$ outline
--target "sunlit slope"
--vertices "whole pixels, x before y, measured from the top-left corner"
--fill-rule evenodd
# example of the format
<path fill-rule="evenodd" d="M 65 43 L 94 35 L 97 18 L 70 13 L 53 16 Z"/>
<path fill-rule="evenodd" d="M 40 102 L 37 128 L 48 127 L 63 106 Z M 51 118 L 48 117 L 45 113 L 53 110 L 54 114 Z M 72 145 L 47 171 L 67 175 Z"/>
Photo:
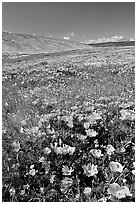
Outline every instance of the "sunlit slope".
<path fill-rule="evenodd" d="M 76 42 L 68 40 L 55 39 L 50 37 L 39 36 L 35 35 L 19 34 L 11 33 L 7 32 L 3 32 L 2 35 L 2 50 L 3 54 L 6 53 L 37 53 L 50 52 L 54 52 L 68 50 L 82 48 L 86 47 L 89 45 L 84 45 L 78 42 Z"/>

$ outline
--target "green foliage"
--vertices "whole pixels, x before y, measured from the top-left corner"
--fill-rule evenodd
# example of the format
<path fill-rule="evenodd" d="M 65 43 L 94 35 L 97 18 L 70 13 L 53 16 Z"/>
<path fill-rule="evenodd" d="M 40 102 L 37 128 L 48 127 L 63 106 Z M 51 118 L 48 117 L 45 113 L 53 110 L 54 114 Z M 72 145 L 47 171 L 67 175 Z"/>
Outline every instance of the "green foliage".
<path fill-rule="evenodd" d="M 48 64 L 42 63 L 17 70 L 3 71 L 3 134 L 2 138 L 3 144 L 3 161 L 2 165 L 3 181 L 3 193 L 2 191 L 3 202 L 88 202 L 115 201 L 119 202 L 126 201 L 133 202 L 135 199 L 135 140 L 135 109 L 133 101 L 134 97 L 133 91 L 127 97 L 126 92 L 121 92 L 120 86 L 116 82 L 112 80 L 111 72 L 109 66 L 100 65 L 92 66 L 87 64 L 83 66 L 85 57 L 90 57 L 90 53 L 86 53 L 82 56 L 57 58 L 51 60 Z M 117 78 L 121 84 L 121 79 L 124 68 L 120 67 Z M 131 72 L 129 67 L 122 83 L 126 83 L 126 80 Z M 131 92 L 130 79 L 130 78 L 127 86 Z M 98 88 L 94 89 L 93 83 L 98 84 Z M 120 93 L 125 93 L 120 98 Z M 99 89 L 103 91 L 99 93 Z"/>

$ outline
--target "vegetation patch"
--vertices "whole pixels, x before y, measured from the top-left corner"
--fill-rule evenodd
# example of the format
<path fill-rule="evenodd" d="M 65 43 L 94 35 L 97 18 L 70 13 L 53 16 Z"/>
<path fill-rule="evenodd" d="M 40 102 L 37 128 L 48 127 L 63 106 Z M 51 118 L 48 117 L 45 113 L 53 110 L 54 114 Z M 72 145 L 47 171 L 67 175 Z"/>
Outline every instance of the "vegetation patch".
<path fill-rule="evenodd" d="M 102 52 L 93 53 L 86 51 L 81 56 L 80 54 L 52 57 L 45 62 L 37 59 L 34 65 L 30 61 L 12 64 L 10 68 L 6 69 L 8 65 L 3 65 L 3 113 L 2 138 L 3 158 L 2 162 L 3 184 L 2 192 L 3 202 L 110 202 L 135 202 L 135 117 L 134 94 L 134 52 L 133 48 L 128 50 L 123 48 L 122 51 L 117 49 L 111 51 L 103 47 Z M 114 58 L 109 58 L 113 54 Z"/>

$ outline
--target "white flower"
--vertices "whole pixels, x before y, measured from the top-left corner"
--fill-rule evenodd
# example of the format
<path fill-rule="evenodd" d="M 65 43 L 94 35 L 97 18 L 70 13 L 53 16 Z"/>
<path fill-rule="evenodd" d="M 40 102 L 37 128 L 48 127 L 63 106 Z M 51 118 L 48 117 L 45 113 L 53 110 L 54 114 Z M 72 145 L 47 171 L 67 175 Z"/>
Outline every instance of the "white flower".
<path fill-rule="evenodd" d="M 24 190 L 25 189 L 29 189 L 30 185 L 29 187 L 29 184 L 25 184 L 27 185 L 23 185 Z"/>
<path fill-rule="evenodd" d="M 65 177 L 61 182 L 61 189 L 60 187 L 61 192 L 65 192 L 65 190 L 67 190 L 71 185 L 72 187 L 73 181 L 71 178 Z"/>
<path fill-rule="evenodd" d="M 24 189 L 20 191 L 20 195 L 24 195 L 25 194 L 25 190 Z"/>
<path fill-rule="evenodd" d="M 111 185 L 110 183 L 108 190 L 108 194 L 110 194 L 120 199 L 121 198 L 125 198 L 127 196 L 132 196 L 132 195 L 129 191 L 128 187 L 126 186 L 120 186 L 120 185 L 116 183 L 112 183 Z"/>
<path fill-rule="evenodd" d="M 125 179 L 123 179 L 123 183 L 126 183 L 127 180 Z"/>
<path fill-rule="evenodd" d="M 95 148 L 98 148 L 99 146 L 97 138 L 95 141 L 94 139 Z"/>
<path fill-rule="evenodd" d="M 86 187 L 83 192 L 85 195 L 89 196 L 91 193 L 91 188 L 90 187 Z"/>
<path fill-rule="evenodd" d="M 57 147 L 55 148 L 54 146 L 54 152 L 57 154 L 63 154 L 63 148 L 61 147 Z"/>
<path fill-rule="evenodd" d="M 39 160 L 40 163 L 42 163 L 46 160 L 45 159 L 44 157 L 40 157 Z"/>
<path fill-rule="evenodd" d="M 79 115 L 78 118 L 79 121 L 82 121 L 83 120 L 83 116 L 81 115 Z"/>
<path fill-rule="evenodd" d="M 98 173 L 97 166 L 97 165 L 92 164 L 91 166 L 91 163 L 88 163 L 87 166 L 85 165 L 82 166 L 84 170 L 84 174 L 86 174 L 86 176 L 91 177 L 89 176 L 93 176 Z"/>
<path fill-rule="evenodd" d="M 32 134 L 37 134 L 39 129 L 39 127 L 35 126 L 37 127 L 32 127 L 31 130 Z"/>
<path fill-rule="evenodd" d="M 132 170 L 132 174 L 136 175 L 135 174 L 135 170 Z"/>
<path fill-rule="evenodd" d="M 107 154 L 110 155 L 115 151 L 115 148 L 111 145 L 107 145 L 106 150 L 107 150 Z"/>
<path fill-rule="evenodd" d="M 14 152 L 18 152 L 20 149 L 20 142 L 18 141 L 16 141 L 12 143 L 11 146 L 12 147 Z"/>
<path fill-rule="evenodd" d="M 62 169 L 63 175 L 67 176 L 70 175 L 72 175 L 70 174 L 74 171 L 71 166 L 70 170 L 68 166 L 64 166 L 64 164 Z"/>
<path fill-rule="evenodd" d="M 90 137 L 95 137 L 99 134 L 97 132 L 92 129 L 88 129 L 84 131 L 88 134 L 86 135 Z"/>
<path fill-rule="evenodd" d="M 34 167 L 33 163 L 30 167 L 30 169 L 33 169 Z"/>
<path fill-rule="evenodd" d="M 11 196 L 15 195 L 16 191 L 14 187 L 12 187 L 9 191 L 9 192 Z"/>
<path fill-rule="evenodd" d="M 85 124 L 84 122 L 84 127 L 86 130 L 89 129 L 90 123 L 86 122 Z"/>
<path fill-rule="evenodd" d="M 134 120 L 135 118 L 135 113 L 131 110 L 127 110 L 123 109 L 120 111 L 121 115 L 120 119 L 124 120 L 128 119 L 129 120 Z"/>
<path fill-rule="evenodd" d="M 121 147 L 120 152 L 123 153 L 126 151 L 124 147 Z"/>
<path fill-rule="evenodd" d="M 43 195 L 45 193 L 44 189 L 46 189 L 44 187 L 40 187 L 40 191 Z"/>
<path fill-rule="evenodd" d="M 99 202 L 107 202 L 107 198 L 105 197 L 103 197 L 99 199 Z"/>
<path fill-rule="evenodd" d="M 68 152 L 70 155 L 74 155 L 73 154 L 75 151 L 75 147 L 71 147 L 69 146 Z"/>
<path fill-rule="evenodd" d="M 120 199 L 123 198 L 127 197 L 126 196 L 123 190 L 119 190 L 117 191 L 115 196 Z"/>
<path fill-rule="evenodd" d="M 113 161 L 109 163 L 109 167 L 110 167 L 112 171 L 117 172 L 123 173 L 122 172 L 123 170 L 123 166 L 118 162 L 113 162 Z"/>
<path fill-rule="evenodd" d="M 98 148 L 99 146 L 99 144 L 97 142 L 95 145 L 95 148 Z"/>
<path fill-rule="evenodd" d="M 71 128 L 73 128 L 73 121 L 69 120 L 67 125 Z"/>
<path fill-rule="evenodd" d="M 79 140 L 84 141 L 87 137 L 87 135 L 78 134 L 77 137 Z"/>
<path fill-rule="evenodd" d="M 132 147 L 133 151 L 135 151 L 135 146 Z"/>
<path fill-rule="evenodd" d="M 76 194 L 75 198 L 78 199 L 80 198 L 80 194 L 78 194 L 80 193 Z"/>
<path fill-rule="evenodd" d="M 50 127 L 50 123 L 46 128 L 47 135 L 48 134 L 49 134 L 53 135 L 55 132 L 55 130 L 54 129 Z"/>
<path fill-rule="evenodd" d="M 57 146 L 58 144 L 57 143 L 53 146 L 51 143 L 51 147 L 55 150 L 53 151 L 57 154 L 64 154 L 64 155 L 68 153 L 68 154 L 73 155 L 74 151 L 75 151 L 75 147 L 72 147 L 68 145 L 64 144 L 63 143 L 63 147 L 59 146 L 58 148 Z"/>
<path fill-rule="evenodd" d="M 14 170 L 17 170 L 20 165 L 19 163 L 15 163 L 17 164 L 13 164 L 12 167 Z"/>
<path fill-rule="evenodd" d="M 24 129 L 21 125 L 20 133 L 23 133 L 24 131 Z"/>
<path fill-rule="evenodd" d="M 53 183 L 55 180 L 55 176 L 57 175 L 52 175 L 50 179 L 50 183 Z"/>
<path fill-rule="evenodd" d="M 63 116 L 62 119 L 63 120 L 68 123 L 66 124 L 71 128 L 73 128 L 73 116 L 71 115 L 69 116 Z"/>
<path fill-rule="evenodd" d="M 34 169 L 30 169 L 29 173 L 32 177 L 33 176 L 36 174 L 36 170 Z"/>
<path fill-rule="evenodd" d="M 51 152 L 51 148 L 47 147 L 46 146 L 43 150 L 44 154 L 49 155 Z"/>
<path fill-rule="evenodd" d="M 26 123 L 27 125 L 26 120 L 22 120 L 21 123 L 22 125 L 26 125 Z"/>
<path fill-rule="evenodd" d="M 63 187 L 67 188 L 72 185 L 73 181 L 71 178 L 65 177 L 61 182 L 63 186 Z"/>
<path fill-rule="evenodd" d="M 101 155 L 101 150 L 97 149 L 94 149 L 90 150 L 90 151 L 94 157 L 98 158 L 104 155 L 102 153 Z"/>
<path fill-rule="evenodd" d="M 102 119 L 102 118 L 99 113 L 95 112 L 93 112 L 92 115 L 87 116 L 86 118 L 88 121 L 89 122 L 92 124 L 95 122 L 96 122 L 96 120 Z"/>

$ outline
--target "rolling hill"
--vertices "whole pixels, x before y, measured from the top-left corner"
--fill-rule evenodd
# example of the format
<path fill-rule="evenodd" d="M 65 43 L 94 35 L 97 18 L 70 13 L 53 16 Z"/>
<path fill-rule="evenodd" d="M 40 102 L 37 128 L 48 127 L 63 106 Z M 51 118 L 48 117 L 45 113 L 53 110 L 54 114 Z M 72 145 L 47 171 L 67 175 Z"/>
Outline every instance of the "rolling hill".
<path fill-rule="evenodd" d="M 4 54 L 8 53 L 10 54 L 19 53 L 23 54 L 23 53 L 27 54 L 44 53 L 48 53 L 62 51 L 71 50 L 75 49 L 84 48 L 88 46 L 89 45 L 83 45 L 83 44 L 78 42 L 74 42 L 69 40 L 53 39 L 55 38 L 41 36 L 24 34 L 15 33 L 7 32 L 3 32 L 2 35 L 2 53 Z"/>

